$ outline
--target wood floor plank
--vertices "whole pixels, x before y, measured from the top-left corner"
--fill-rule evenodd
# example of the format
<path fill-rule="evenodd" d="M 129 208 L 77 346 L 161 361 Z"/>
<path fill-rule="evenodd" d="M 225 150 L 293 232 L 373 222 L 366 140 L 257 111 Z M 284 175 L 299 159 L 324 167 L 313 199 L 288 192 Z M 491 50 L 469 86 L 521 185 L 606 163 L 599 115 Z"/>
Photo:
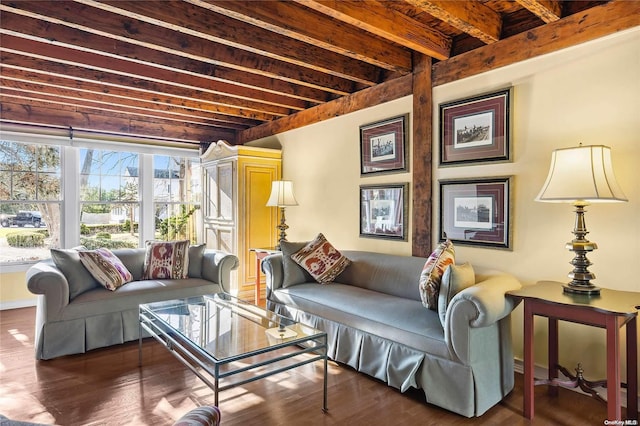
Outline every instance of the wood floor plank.
<path fill-rule="evenodd" d="M 199 405 L 212 404 L 214 400 L 213 392 L 155 341 L 147 338 L 143 344 L 143 366 L 138 368 L 138 346 L 136 342 L 47 361 L 35 361 L 33 346 L 35 307 L 0 311 L 0 414 L 16 420 L 62 425 L 170 425 L 185 412 Z M 468 419 L 426 403 L 421 391 L 411 390 L 403 394 L 379 381 L 357 372 L 346 366 L 330 362 L 328 384 L 328 413 L 322 413 L 322 367 L 319 362 L 219 393 L 223 425 L 329 426 L 334 425 L 511 425 L 603 425 L 606 418 L 606 407 L 590 398 L 561 388 L 559 397 L 549 397 L 544 387 L 536 388 L 535 422 L 530 422 L 522 417 L 522 376 L 517 373 L 515 390 L 480 418 Z"/>

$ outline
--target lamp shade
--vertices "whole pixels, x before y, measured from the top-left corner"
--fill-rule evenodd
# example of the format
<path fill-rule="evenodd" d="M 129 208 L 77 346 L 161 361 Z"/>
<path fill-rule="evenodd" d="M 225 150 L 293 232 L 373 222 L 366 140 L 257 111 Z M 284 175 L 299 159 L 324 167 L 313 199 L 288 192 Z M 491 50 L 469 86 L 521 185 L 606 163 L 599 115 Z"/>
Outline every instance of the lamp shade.
<path fill-rule="evenodd" d="M 272 187 L 270 196 L 267 202 L 266 206 L 275 206 L 280 207 L 293 206 L 297 206 L 298 204 L 293 191 L 293 183 L 290 181 L 272 181 Z"/>
<path fill-rule="evenodd" d="M 611 151 L 609 147 L 601 145 L 585 146 L 581 145 L 577 147 L 555 150 L 552 154 L 551 165 L 546 181 L 535 201 L 548 202 L 586 203 L 603 202 L 623 202 L 628 200 L 617 183 L 612 166 Z"/>

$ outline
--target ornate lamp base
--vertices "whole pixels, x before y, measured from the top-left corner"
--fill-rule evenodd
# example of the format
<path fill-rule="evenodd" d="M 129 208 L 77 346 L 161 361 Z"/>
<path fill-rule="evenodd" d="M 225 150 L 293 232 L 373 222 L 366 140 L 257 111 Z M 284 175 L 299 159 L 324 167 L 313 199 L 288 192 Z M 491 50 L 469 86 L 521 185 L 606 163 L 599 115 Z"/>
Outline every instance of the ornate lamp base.
<path fill-rule="evenodd" d="M 597 249 L 597 244 L 586 239 L 585 237 L 587 233 L 584 217 L 586 203 L 582 202 L 576 202 L 575 205 L 576 218 L 573 233 L 576 237 L 572 241 L 567 243 L 565 247 L 569 250 L 574 252 L 575 256 L 570 263 L 575 267 L 567 276 L 573 280 L 563 287 L 565 292 L 568 293 L 592 296 L 600 294 L 600 289 L 591 283 L 590 280 L 595 279 L 595 274 L 591 273 L 587 268 L 592 264 L 587 258 L 587 253 Z"/>

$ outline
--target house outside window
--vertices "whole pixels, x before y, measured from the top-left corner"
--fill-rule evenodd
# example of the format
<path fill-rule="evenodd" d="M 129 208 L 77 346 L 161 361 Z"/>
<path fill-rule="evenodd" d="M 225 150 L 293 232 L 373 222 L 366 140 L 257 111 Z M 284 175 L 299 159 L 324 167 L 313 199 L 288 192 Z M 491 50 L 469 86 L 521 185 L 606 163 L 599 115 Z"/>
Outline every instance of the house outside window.
<path fill-rule="evenodd" d="M 89 249 L 93 249 L 101 247 L 110 248 L 134 248 L 139 246 L 140 236 L 138 232 L 140 204 L 138 176 L 130 176 L 130 170 L 138 169 L 139 155 L 135 153 L 122 151 L 111 151 L 89 148 L 80 148 L 80 244 Z"/>
<path fill-rule="evenodd" d="M 202 222 L 201 206 L 201 174 L 199 162 L 182 157 L 155 155 L 154 160 L 154 193 L 155 235 L 158 240 L 179 240 L 188 239 L 193 244 L 198 243 L 198 237 Z"/>

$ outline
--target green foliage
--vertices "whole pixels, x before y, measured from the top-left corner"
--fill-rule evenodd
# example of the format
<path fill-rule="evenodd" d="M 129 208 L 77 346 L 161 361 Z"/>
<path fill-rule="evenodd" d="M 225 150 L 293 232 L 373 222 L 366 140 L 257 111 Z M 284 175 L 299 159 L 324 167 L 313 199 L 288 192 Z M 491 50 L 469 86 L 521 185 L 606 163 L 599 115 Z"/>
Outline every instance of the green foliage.
<path fill-rule="evenodd" d="M 123 224 L 120 225 L 121 231 L 126 232 L 130 232 L 131 230 L 131 221 L 128 219 L 126 219 Z M 133 232 L 137 232 L 138 230 L 138 224 L 139 223 L 135 222 L 133 224 Z"/>
<path fill-rule="evenodd" d="M 168 218 L 157 222 L 156 228 L 160 233 L 163 239 L 168 240 L 172 240 L 186 237 L 186 226 L 188 223 L 190 218 L 199 207 L 197 206 L 193 207 L 187 211 L 185 205 L 180 206 L 182 213 L 178 215 L 168 217 Z"/>
<path fill-rule="evenodd" d="M 111 234 L 107 232 L 99 232 L 96 234 L 96 238 L 99 239 L 111 239 Z"/>
<path fill-rule="evenodd" d="M 40 247 L 44 246 L 44 236 L 42 233 L 34 232 L 16 232 L 7 234 L 7 240 L 8 244 L 12 247 L 18 247 L 22 248 L 29 247 Z"/>
<path fill-rule="evenodd" d="M 86 224 L 82 223 L 80 225 L 80 234 L 83 235 L 91 235 L 92 231 Z"/>
<path fill-rule="evenodd" d="M 91 238 L 81 237 L 80 241 L 82 245 L 86 247 L 87 249 L 94 250 L 98 248 L 119 249 L 120 248 L 136 248 L 137 246 L 136 242 L 129 241 L 115 240 L 100 238 Z"/>

